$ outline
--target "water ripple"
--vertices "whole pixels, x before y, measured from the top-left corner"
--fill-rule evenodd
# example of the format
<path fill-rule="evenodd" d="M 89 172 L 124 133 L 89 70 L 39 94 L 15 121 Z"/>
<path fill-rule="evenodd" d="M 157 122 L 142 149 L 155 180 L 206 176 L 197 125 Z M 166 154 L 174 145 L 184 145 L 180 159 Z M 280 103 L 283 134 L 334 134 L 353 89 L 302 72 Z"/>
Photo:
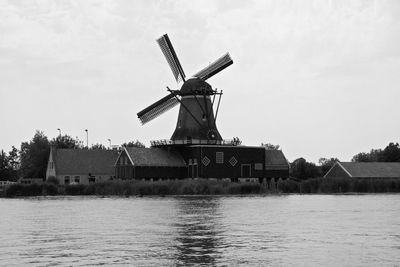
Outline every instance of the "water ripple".
<path fill-rule="evenodd" d="M 400 195 L 390 195 L 308 196 L 291 195 L 285 196 L 251 197 L 211 197 L 123 198 L 65 197 L 13 199 L 0 199 L 1 218 L 0 223 L 0 266 L 191 266 L 382 266 L 400 266 L 400 207 L 394 204 L 400 202 Z"/>

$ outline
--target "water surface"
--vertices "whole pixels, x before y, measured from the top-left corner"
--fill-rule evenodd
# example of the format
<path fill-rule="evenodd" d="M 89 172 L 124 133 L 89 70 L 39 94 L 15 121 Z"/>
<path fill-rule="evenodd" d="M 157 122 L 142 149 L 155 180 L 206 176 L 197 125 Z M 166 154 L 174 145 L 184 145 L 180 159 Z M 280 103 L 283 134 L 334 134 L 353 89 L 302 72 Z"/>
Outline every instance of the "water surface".
<path fill-rule="evenodd" d="M 0 199 L 0 266 L 91 266 L 95 265 L 116 266 L 186 266 L 190 265 L 217 266 L 387 266 L 400 266 L 400 195 L 284 195 L 280 196 L 226 197 L 190 197 L 118 198 L 72 197 L 11 199 Z"/>

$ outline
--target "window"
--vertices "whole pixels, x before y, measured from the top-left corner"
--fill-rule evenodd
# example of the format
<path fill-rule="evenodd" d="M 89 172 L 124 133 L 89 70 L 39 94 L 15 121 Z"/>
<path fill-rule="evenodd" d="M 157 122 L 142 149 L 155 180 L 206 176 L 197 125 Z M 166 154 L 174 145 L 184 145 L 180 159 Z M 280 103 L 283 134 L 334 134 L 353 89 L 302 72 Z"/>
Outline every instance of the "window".
<path fill-rule="evenodd" d="M 76 183 L 80 183 L 80 176 L 75 176 L 74 179 L 75 184 Z"/>
<path fill-rule="evenodd" d="M 89 179 L 89 183 L 95 183 L 96 180 L 95 177 L 89 177 L 88 181 Z"/>
<path fill-rule="evenodd" d="M 216 152 L 216 162 L 217 164 L 221 164 L 224 163 L 224 152 Z"/>
<path fill-rule="evenodd" d="M 70 184 L 70 176 L 64 176 L 64 184 Z"/>
<path fill-rule="evenodd" d="M 238 161 L 233 155 L 229 161 L 230 165 L 231 163 L 231 166 L 235 166 L 238 162 Z"/>
<path fill-rule="evenodd" d="M 204 156 L 203 160 L 202 158 L 202 163 L 204 166 L 208 166 L 209 165 L 211 161 L 210 160 L 207 156 Z"/>
<path fill-rule="evenodd" d="M 263 164 L 261 163 L 255 163 L 254 166 L 254 170 L 263 170 Z"/>

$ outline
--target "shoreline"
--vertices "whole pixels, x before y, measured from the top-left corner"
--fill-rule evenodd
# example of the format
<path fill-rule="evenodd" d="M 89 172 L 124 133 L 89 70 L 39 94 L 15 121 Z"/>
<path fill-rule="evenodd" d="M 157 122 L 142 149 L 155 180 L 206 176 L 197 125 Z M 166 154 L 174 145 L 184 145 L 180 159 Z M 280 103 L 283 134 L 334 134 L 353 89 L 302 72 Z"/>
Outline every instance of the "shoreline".
<path fill-rule="evenodd" d="M 33 184 L 28 185 L 20 184 L 13 184 L 6 187 L 0 193 L 0 197 L 11 198 L 18 197 L 41 196 L 120 196 L 124 197 L 135 196 L 211 196 L 244 195 L 248 196 L 253 195 L 257 196 L 268 195 L 301 194 L 342 195 L 396 193 L 400 193 L 400 179 L 367 179 L 361 180 L 341 179 L 314 178 L 302 181 L 284 180 L 279 180 L 270 184 L 254 182 L 231 182 L 201 179 L 197 180 L 184 180 L 151 182 L 131 180 L 117 180 L 85 185 L 81 184 L 73 185 L 58 185 L 53 183 Z"/>

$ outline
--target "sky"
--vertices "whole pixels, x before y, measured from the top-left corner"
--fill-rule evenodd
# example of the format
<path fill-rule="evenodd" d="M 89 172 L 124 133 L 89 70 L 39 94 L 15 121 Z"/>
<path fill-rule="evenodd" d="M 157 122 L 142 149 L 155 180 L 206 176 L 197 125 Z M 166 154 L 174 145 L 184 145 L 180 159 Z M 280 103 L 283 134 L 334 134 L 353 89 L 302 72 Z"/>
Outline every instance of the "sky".
<path fill-rule="evenodd" d="M 400 142 L 400 1 L 374 0 L 301 0 L 233 1 L 229 0 L 189 1 L 122 1 L 56 1 L 10 1 L 0 0 L 0 148 L 9 151 L 12 145 L 19 147 L 22 142 L 31 140 L 36 130 L 41 130 L 51 139 L 58 135 L 58 131 L 86 142 L 86 129 L 88 129 L 89 144 L 100 143 L 108 146 L 110 138 L 113 145 L 137 139 L 149 145 L 150 140 L 169 139 L 175 129 L 178 110 L 178 106 L 142 127 L 136 113 L 169 93 L 165 88 L 179 89 L 182 84 L 177 84 L 167 63 L 155 40 L 163 34 L 168 34 L 187 76 L 195 73 L 228 51 L 235 63 L 208 80 L 213 87 L 224 91 L 216 125 L 223 138 L 239 137 L 245 145 L 279 144 L 289 161 L 302 157 L 315 163 L 322 157 L 349 161 L 355 154 L 375 148 L 383 148 L 390 142 Z"/>

